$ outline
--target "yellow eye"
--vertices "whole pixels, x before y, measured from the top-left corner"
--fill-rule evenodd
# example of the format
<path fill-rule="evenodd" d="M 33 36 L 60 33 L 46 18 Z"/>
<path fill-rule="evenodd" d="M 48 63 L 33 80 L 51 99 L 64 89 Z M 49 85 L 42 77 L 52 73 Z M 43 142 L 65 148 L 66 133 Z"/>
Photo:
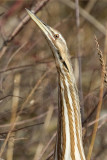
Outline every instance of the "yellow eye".
<path fill-rule="evenodd" d="M 54 37 L 56 39 L 60 38 L 59 37 L 59 34 L 55 34 Z"/>

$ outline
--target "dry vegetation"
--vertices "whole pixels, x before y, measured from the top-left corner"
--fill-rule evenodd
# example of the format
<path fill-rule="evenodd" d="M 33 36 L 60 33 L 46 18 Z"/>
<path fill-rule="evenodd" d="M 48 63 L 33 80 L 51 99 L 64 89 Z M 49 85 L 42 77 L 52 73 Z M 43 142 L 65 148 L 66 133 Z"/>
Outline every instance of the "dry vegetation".
<path fill-rule="evenodd" d="M 36 25 L 29 17 L 26 12 L 25 8 L 32 9 L 35 11 L 36 15 L 46 23 L 60 31 L 67 41 L 68 46 L 79 90 L 83 125 L 83 136 L 85 152 L 87 156 L 92 136 L 96 135 L 95 131 L 98 127 L 94 125 L 94 135 L 93 132 L 93 126 L 98 119 L 100 113 L 100 121 L 99 121 L 97 134 L 92 154 L 92 160 L 107 160 L 107 89 L 107 83 L 103 84 L 103 80 L 107 81 L 107 76 L 104 61 L 106 61 L 107 47 L 107 35 L 106 31 L 107 25 L 107 0 L 80 0 L 79 4 L 82 8 L 79 8 L 77 3 L 75 10 L 75 2 L 78 2 L 77 0 L 1 0 L 0 3 L 0 157 L 6 160 L 44 160 L 53 155 L 56 137 L 57 119 L 58 91 L 57 74 L 53 57 L 45 39 Z M 98 40 L 94 39 L 96 34 Z M 80 16 L 79 18 L 78 11 L 80 11 Z M 78 74 L 78 70 L 80 70 L 80 74 Z M 100 43 L 100 49 L 98 48 Z M 95 116 L 97 120 L 95 122 Z M 93 139 L 91 143 L 94 143 Z"/>

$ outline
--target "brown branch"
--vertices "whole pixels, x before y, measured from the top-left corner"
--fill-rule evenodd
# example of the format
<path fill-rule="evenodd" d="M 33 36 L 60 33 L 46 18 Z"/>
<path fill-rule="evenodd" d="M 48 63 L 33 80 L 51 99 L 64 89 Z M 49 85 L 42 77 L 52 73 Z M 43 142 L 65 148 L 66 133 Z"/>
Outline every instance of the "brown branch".
<path fill-rule="evenodd" d="M 24 98 L 19 96 L 13 95 L 9 95 L 5 96 L 1 98 L 0 97 L 0 101 L 1 101 L 6 98 L 11 97 L 17 97 L 21 99 L 22 99 Z"/>
<path fill-rule="evenodd" d="M 47 144 L 44 148 L 39 158 L 37 159 L 40 160 L 41 160 L 43 155 L 46 151 L 49 146 L 52 142 L 56 136 L 57 133 L 55 132 Z"/>
<path fill-rule="evenodd" d="M 11 34 L 7 40 L 5 40 L 1 48 L 2 49 L 6 44 L 7 46 L 7 42 L 8 43 L 14 39 L 17 35 L 23 28 L 25 24 L 27 24 L 30 19 L 29 15 L 27 14 L 24 18 L 14 30 Z M 42 1 L 37 3 L 36 5 L 37 6 L 33 8 L 33 12 L 36 13 L 42 9 L 48 2 L 49 1 L 51 0 L 44 0 Z"/>
<path fill-rule="evenodd" d="M 21 113 L 24 108 L 29 101 L 32 96 L 37 88 L 38 88 L 41 83 L 47 75 L 54 67 L 54 65 L 50 67 L 50 69 L 45 72 L 38 81 L 35 85 L 34 87 L 29 94 L 25 101 L 22 105 L 20 111 L 17 115 L 16 119 L 15 119 L 13 124 L 12 124 L 10 129 L 4 142 L 2 146 L 1 145 L 0 154 L 0 159 L 2 155 L 7 144 L 7 143 L 12 131 L 14 130 L 15 126 L 15 121 L 16 123 L 19 119 Z"/>
<path fill-rule="evenodd" d="M 95 106 L 91 112 L 83 122 L 82 124 L 84 128 L 85 127 L 95 112 L 97 108 L 99 101 Z M 107 89 L 103 95 L 103 100 L 105 98 L 107 94 Z"/>
<path fill-rule="evenodd" d="M 33 125 L 26 125 L 28 126 L 21 127 L 17 129 L 13 129 L 12 132 L 16 132 L 24 129 L 38 125 L 44 124 L 44 122 L 40 122 L 42 123 L 31 124 Z M 4 131 L 6 132 L 1 132 L 0 135 L 4 134 L 8 134 L 9 131 Z"/>
<path fill-rule="evenodd" d="M 34 64 L 29 64 L 27 65 L 17 66 L 5 69 L 0 71 L 0 74 L 3 73 L 15 70 L 21 70 L 19 69 L 23 70 L 22 69 L 30 68 L 34 66 Z"/>
<path fill-rule="evenodd" d="M 79 7 L 80 13 L 80 15 L 90 23 L 98 30 L 105 35 L 106 34 L 106 30 L 105 26 L 103 26 L 98 20 L 97 22 L 97 18 L 96 20 L 93 16 L 90 15 L 92 14 L 90 14 L 85 10 L 81 7 Z M 75 10 L 76 7 L 74 2 L 69 0 L 64 1 L 66 0 L 59 0 L 69 7 Z"/>

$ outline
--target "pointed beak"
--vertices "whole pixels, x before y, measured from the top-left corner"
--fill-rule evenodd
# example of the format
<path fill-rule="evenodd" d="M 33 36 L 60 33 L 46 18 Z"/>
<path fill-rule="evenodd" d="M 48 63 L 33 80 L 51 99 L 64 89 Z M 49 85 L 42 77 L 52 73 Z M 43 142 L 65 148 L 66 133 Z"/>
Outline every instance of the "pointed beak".
<path fill-rule="evenodd" d="M 26 10 L 29 15 L 38 26 L 45 35 L 46 37 L 50 39 L 52 37 L 52 33 L 51 32 L 50 27 L 40 20 L 39 19 L 38 17 L 33 14 L 35 13 L 33 13 L 27 9 Z"/>

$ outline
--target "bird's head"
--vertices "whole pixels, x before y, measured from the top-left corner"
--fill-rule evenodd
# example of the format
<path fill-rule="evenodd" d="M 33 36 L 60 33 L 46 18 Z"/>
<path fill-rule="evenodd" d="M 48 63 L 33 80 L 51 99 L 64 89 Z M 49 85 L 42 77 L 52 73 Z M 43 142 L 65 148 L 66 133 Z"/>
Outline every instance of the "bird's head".
<path fill-rule="evenodd" d="M 36 16 L 33 14 L 35 13 L 33 13 L 27 9 L 26 9 L 30 17 L 31 17 L 41 30 L 47 40 L 50 47 L 54 55 L 57 65 L 57 66 L 61 67 L 61 65 L 64 66 L 67 70 L 69 67 L 68 56 L 68 52 L 67 45 L 65 40 L 60 33 L 61 32 L 59 32 L 56 30 L 47 25 Z"/>

